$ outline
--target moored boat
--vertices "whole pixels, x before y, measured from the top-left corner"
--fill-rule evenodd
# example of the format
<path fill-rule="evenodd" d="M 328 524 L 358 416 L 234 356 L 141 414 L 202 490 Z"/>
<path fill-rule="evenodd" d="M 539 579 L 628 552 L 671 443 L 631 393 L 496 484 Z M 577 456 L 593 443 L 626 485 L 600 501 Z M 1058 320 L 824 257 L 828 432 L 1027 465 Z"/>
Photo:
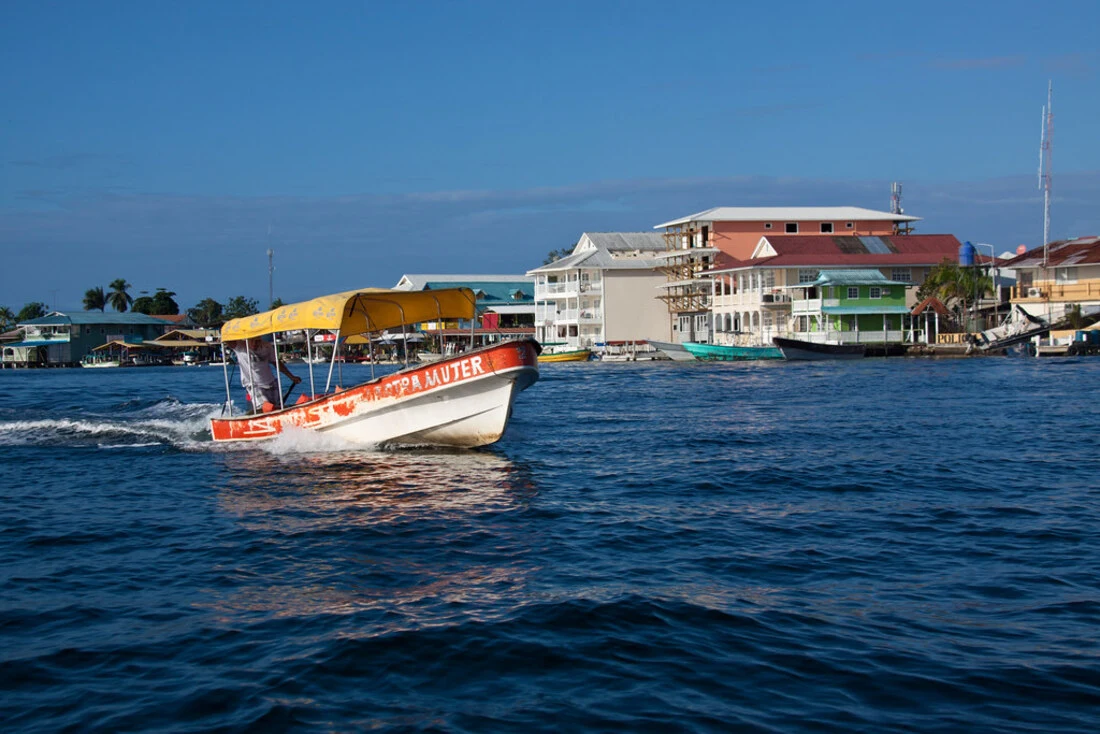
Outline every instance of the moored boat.
<path fill-rule="evenodd" d="M 577 362 L 588 361 L 591 357 L 592 353 L 590 349 L 585 348 L 581 349 L 554 351 L 545 351 L 538 356 L 538 362 L 543 363 L 568 362 Z"/>
<path fill-rule="evenodd" d="M 819 343 L 780 337 L 774 337 L 773 342 L 780 351 L 784 359 L 806 361 L 862 359 L 866 353 L 866 345 L 860 344 Z"/>
<path fill-rule="evenodd" d="M 704 361 L 746 361 L 782 359 L 782 353 L 775 346 L 748 346 L 718 345 L 690 342 L 684 342 L 682 346 L 697 359 Z"/>
<path fill-rule="evenodd" d="M 691 362 L 696 361 L 696 357 L 681 344 L 658 341 L 652 340 L 648 340 L 649 345 L 673 361 L 680 361 Z"/>
<path fill-rule="evenodd" d="M 532 339 L 499 343 L 427 364 L 415 365 L 346 389 L 325 387 L 321 395 L 306 395 L 297 402 L 265 413 L 212 418 L 211 431 L 215 441 L 257 441 L 271 439 L 290 429 L 313 431 L 360 445 L 398 443 L 466 447 L 486 446 L 502 438 L 517 394 L 537 381 L 539 344 Z M 337 347 L 341 336 L 367 333 L 430 320 L 472 319 L 476 312 L 476 296 L 468 287 L 430 291 L 397 291 L 374 289 L 337 294 L 227 322 L 222 330 L 222 344 L 292 330 L 324 330 L 337 333 Z M 227 400 L 230 392 L 228 372 L 226 376 Z"/>

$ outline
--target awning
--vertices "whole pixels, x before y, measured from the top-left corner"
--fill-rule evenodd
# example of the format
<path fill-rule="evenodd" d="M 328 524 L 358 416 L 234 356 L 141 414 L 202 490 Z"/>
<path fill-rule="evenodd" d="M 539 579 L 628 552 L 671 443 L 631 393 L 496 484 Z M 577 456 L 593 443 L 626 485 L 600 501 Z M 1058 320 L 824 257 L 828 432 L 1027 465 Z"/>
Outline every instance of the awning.
<path fill-rule="evenodd" d="M 7 344 L 1 344 L 5 348 L 25 348 L 47 346 L 65 344 L 69 344 L 69 340 L 33 340 Z"/>
<path fill-rule="evenodd" d="M 117 340 L 113 340 L 101 345 L 93 348 L 92 351 L 97 351 L 108 350 L 113 347 L 119 347 L 123 349 L 139 349 L 162 348 L 166 346 L 152 342 L 133 343 Z"/>
<path fill-rule="evenodd" d="M 824 306 L 820 309 L 823 313 L 841 315 L 874 315 L 879 314 L 883 315 L 906 314 L 910 313 L 909 309 L 904 306 L 842 306 L 828 307 Z"/>
<path fill-rule="evenodd" d="M 441 319 L 472 319 L 476 312 L 476 297 L 470 288 L 459 288 L 422 291 L 402 291 L 375 288 L 334 294 L 229 321 L 222 328 L 221 335 L 223 342 L 250 338 L 278 332 L 305 329 L 339 330 L 342 335 L 359 334 Z"/>

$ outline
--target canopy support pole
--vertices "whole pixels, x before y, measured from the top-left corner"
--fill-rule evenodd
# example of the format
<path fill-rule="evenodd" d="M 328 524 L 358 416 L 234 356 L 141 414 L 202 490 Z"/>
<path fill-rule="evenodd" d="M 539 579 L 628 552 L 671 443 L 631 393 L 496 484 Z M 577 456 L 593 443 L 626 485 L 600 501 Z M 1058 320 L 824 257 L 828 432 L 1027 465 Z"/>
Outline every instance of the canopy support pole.
<path fill-rule="evenodd" d="M 275 357 L 275 374 L 277 381 L 278 389 L 280 398 L 279 409 L 282 410 L 284 406 L 284 396 L 281 384 L 281 372 L 279 368 L 279 354 L 277 334 L 272 334 L 272 340 Z"/>
<path fill-rule="evenodd" d="M 313 360 L 311 347 L 312 337 L 308 329 L 305 331 L 307 346 L 307 358 L 310 383 L 310 399 L 316 394 L 314 379 Z"/>
<path fill-rule="evenodd" d="M 224 343 L 220 344 L 223 366 L 223 373 L 226 391 L 226 402 L 229 412 L 229 417 L 233 418 L 233 407 L 230 388 L 229 369 L 228 365 L 229 363 Z"/>
<path fill-rule="evenodd" d="M 407 340 L 408 336 L 406 332 L 406 325 L 404 322 L 404 315 L 402 310 L 402 342 L 403 346 L 404 368 L 408 368 L 409 364 L 408 357 L 408 342 Z"/>
<path fill-rule="evenodd" d="M 334 348 L 333 358 L 330 362 L 325 389 L 325 393 L 328 393 L 331 387 L 331 382 L 333 370 L 335 363 L 336 350 Z M 340 337 L 340 330 L 337 329 L 335 337 L 337 344 Z"/>

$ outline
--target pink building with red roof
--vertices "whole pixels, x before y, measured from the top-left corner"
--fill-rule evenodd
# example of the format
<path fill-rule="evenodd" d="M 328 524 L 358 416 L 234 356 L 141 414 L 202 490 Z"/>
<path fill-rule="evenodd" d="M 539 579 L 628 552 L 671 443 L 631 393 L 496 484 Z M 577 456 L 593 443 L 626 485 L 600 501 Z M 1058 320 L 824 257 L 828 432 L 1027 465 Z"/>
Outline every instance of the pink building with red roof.
<path fill-rule="evenodd" d="M 664 230 L 667 250 L 661 255 L 666 282 L 659 297 L 668 304 L 674 341 L 709 341 L 717 335 L 711 324 L 717 324 L 716 297 L 722 296 L 721 324 L 736 313 L 739 320 L 747 315 L 749 324 L 769 319 L 777 330 L 788 317 L 772 298 L 764 308 L 764 296 L 783 288 L 824 269 L 875 269 L 888 279 L 893 275 L 904 276 L 907 283 L 920 284 L 929 269 L 944 259 L 958 260 L 959 241 L 952 235 L 913 235 L 912 226 L 921 219 L 904 214 L 844 206 L 840 207 L 718 207 L 660 224 L 654 228 Z M 721 269 L 727 276 L 713 283 L 705 276 Z"/>
<path fill-rule="evenodd" d="M 960 244 L 953 235 L 900 234 L 869 236 L 786 235 L 761 237 L 748 258 L 740 259 L 721 253 L 712 269 L 702 277 L 712 285 L 710 303 L 713 343 L 742 346 L 769 345 L 774 336 L 789 336 L 816 341 L 898 344 L 920 340 L 908 313 L 914 302 L 915 287 L 923 282 L 931 268 L 945 260 L 957 260 Z"/>

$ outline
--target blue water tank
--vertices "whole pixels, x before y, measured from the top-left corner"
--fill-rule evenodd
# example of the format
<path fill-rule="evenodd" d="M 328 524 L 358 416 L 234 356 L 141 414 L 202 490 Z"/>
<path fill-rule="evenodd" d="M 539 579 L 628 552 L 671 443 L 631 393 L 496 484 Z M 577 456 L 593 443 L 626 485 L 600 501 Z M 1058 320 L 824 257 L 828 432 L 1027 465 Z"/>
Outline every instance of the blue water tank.
<path fill-rule="evenodd" d="M 969 241 L 965 241 L 960 245 L 958 258 L 960 266 L 969 267 L 974 265 L 975 257 L 975 247 Z"/>

